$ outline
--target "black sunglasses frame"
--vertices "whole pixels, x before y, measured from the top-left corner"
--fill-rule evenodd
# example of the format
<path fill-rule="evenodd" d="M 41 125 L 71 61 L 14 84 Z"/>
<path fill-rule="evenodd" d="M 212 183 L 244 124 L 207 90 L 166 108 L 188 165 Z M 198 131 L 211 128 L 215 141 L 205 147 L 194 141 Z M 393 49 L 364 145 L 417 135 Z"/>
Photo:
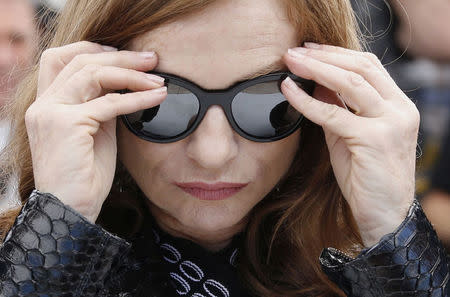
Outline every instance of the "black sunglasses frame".
<path fill-rule="evenodd" d="M 247 88 L 254 85 L 265 82 L 278 81 L 278 86 L 281 93 L 281 82 L 288 77 L 301 84 L 303 90 L 311 96 L 315 88 L 315 82 L 311 80 L 307 80 L 297 76 L 289 72 L 276 72 L 265 75 L 249 80 L 238 82 L 229 88 L 218 90 L 208 90 L 204 89 L 192 82 L 188 80 L 175 75 L 161 72 L 150 71 L 146 73 L 162 76 L 165 80 L 164 85 L 171 83 L 184 88 L 192 92 L 196 97 L 199 102 L 199 111 L 193 123 L 190 128 L 176 136 L 170 138 L 156 139 L 148 136 L 135 130 L 126 115 L 121 116 L 122 120 L 129 130 L 138 137 L 151 142 L 162 143 L 172 143 L 183 139 L 195 131 L 198 126 L 201 122 L 210 106 L 217 105 L 222 107 L 226 115 L 228 121 L 234 130 L 241 136 L 249 140 L 257 142 L 271 142 L 279 140 L 290 135 L 300 127 L 303 118 L 302 114 L 296 124 L 290 129 L 282 134 L 272 137 L 257 137 L 247 133 L 238 126 L 232 113 L 232 103 L 238 93 Z"/>

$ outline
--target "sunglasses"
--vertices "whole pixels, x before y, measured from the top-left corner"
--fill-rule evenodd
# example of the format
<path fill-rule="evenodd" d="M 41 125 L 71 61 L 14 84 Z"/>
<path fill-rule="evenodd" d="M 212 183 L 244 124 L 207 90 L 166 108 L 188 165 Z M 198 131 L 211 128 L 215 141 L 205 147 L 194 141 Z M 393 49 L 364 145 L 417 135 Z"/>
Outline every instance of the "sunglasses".
<path fill-rule="evenodd" d="M 122 120 L 130 131 L 140 138 L 149 141 L 159 143 L 167 143 L 179 141 L 191 134 L 198 127 L 210 106 L 217 105 L 222 107 L 231 126 L 238 134 L 249 140 L 257 142 L 269 142 L 279 140 L 288 136 L 298 129 L 304 116 L 290 105 L 281 91 L 281 83 L 288 76 L 310 96 L 313 92 L 316 84 L 312 81 L 301 78 L 289 72 L 276 72 L 261 76 L 254 79 L 239 82 L 226 89 L 220 90 L 205 90 L 189 80 L 170 74 L 151 71 L 149 73 L 164 77 L 168 95 L 165 100 L 158 106 L 121 116 Z"/>

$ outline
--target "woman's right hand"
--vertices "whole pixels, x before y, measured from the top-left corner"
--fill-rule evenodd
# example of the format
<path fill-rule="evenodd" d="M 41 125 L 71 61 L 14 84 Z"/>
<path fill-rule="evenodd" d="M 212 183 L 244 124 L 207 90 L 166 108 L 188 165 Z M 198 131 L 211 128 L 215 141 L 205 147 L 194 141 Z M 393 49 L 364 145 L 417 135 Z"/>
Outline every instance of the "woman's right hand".
<path fill-rule="evenodd" d="M 141 52 L 121 51 L 89 42 L 84 41 L 46 50 L 41 57 L 37 95 L 35 102 L 29 107 L 25 115 L 25 120 L 32 157 L 35 187 L 39 191 L 52 194 L 94 223 L 111 188 L 115 172 L 117 148 L 116 141 L 116 117 L 158 105 L 166 98 L 167 91 L 161 78 L 142 72 L 153 69 L 157 63 L 156 54 Z M 110 93 L 122 89 L 129 89 L 136 92 L 124 94 Z"/>

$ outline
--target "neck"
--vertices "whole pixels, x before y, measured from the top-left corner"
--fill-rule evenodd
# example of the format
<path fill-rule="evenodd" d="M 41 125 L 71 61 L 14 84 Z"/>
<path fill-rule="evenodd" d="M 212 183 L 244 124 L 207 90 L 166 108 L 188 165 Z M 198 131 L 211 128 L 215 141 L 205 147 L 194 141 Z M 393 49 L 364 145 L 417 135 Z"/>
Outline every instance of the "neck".
<path fill-rule="evenodd" d="M 232 226 L 223 229 L 210 231 L 199 230 L 196 228 L 191 228 L 186 226 L 181 222 L 169 214 L 163 211 L 152 203 L 150 203 L 150 211 L 158 225 L 163 231 L 175 237 L 187 239 L 199 245 L 207 250 L 214 252 L 220 251 L 229 245 L 235 235 L 243 231 L 247 223 L 247 218 Z"/>

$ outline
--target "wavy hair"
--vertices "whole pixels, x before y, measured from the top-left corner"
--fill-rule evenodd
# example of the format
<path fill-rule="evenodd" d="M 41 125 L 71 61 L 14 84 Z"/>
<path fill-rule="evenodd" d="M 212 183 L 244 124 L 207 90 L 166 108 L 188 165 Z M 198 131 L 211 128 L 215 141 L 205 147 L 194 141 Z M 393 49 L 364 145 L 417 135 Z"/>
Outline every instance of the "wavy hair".
<path fill-rule="evenodd" d="M 358 229 L 348 205 L 344 199 L 335 179 L 322 129 L 310 121 L 302 129 L 299 149 L 287 175 L 279 185 L 279 191 L 272 191 L 252 210 L 242 246 L 238 267 L 243 283 L 254 296 L 345 296 L 321 271 L 318 259 L 322 248 L 332 246 L 354 254 L 361 248 L 361 240 Z M 32 161 L 24 119 L 25 113 L 36 97 L 39 56 L 46 48 L 57 47 L 83 40 L 90 41 L 125 49 L 132 39 L 163 24 L 174 21 L 188 14 L 200 11 L 217 0 L 69 0 L 41 45 L 34 67 L 18 88 L 16 96 L 2 114 L 12 120 L 13 136 L 7 146 L 0 154 L 0 186 L 15 176 L 18 180 L 17 193 L 21 204 L 25 203 L 34 187 Z M 360 50 L 357 26 L 349 0 L 284 0 L 288 18 L 297 31 L 299 44 L 306 40 Z M 104 204 L 97 223 L 109 231 L 126 238 L 138 230 L 144 216 L 142 198 L 135 183 L 119 161 L 111 192 Z M 4 238 L 20 211 L 18 207 L 4 212 L 0 218 L 0 238 Z M 118 214 L 124 220 L 130 220 L 131 224 L 116 223 Z M 3 188 L 0 199 L 10 199 Z"/>

